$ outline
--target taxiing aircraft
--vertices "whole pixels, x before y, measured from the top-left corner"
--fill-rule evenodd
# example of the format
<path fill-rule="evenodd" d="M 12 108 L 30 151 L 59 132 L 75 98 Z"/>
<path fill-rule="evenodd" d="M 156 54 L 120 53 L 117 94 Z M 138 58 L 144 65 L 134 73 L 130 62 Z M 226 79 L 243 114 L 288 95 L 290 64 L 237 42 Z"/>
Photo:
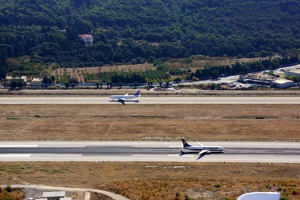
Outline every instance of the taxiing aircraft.
<path fill-rule="evenodd" d="M 183 149 L 189 150 L 189 152 L 187 152 L 181 151 L 180 156 L 184 155 L 185 154 L 189 154 L 198 153 L 199 155 L 197 159 L 196 160 L 200 159 L 201 158 L 207 154 L 210 154 L 211 152 L 216 153 L 223 153 L 225 149 L 224 147 L 220 146 L 205 146 L 198 142 L 198 146 L 195 146 L 188 144 L 184 138 L 182 138 Z"/>
<path fill-rule="evenodd" d="M 139 101 L 139 99 L 136 99 L 140 97 L 140 90 L 136 92 L 137 93 L 133 95 L 129 95 L 128 93 L 124 95 L 114 95 L 110 96 L 110 101 L 114 101 L 116 100 L 118 102 L 123 103 L 121 104 L 125 105 L 125 102 L 134 102 L 138 103 Z"/>

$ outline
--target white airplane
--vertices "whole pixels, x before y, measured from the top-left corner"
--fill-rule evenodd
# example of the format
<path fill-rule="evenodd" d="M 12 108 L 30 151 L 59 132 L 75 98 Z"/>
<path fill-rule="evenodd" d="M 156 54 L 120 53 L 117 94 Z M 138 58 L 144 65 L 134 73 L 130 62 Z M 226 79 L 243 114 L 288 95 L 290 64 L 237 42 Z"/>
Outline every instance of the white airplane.
<path fill-rule="evenodd" d="M 139 101 L 139 99 L 135 99 L 140 97 L 140 90 L 136 92 L 137 93 L 133 95 L 129 95 L 128 93 L 124 95 L 114 95 L 110 96 L 110 101 L 114 101 L 116 100 L 124 105 L 125 105 L 125 102 L 134 102 L 138 103 Z"/>
<path fill-rule="evenodd" d="M 189 145 L 185 140 L 186 139 L 182 138 L 183 149 L 189 150 L 189 152 L 180 151 L 180 156 L 184 155 L 185 154 L 193 154 L 198 153 L 199 155 L 197 159 L 196 160 L 200 159 L 201 158 L 207 154 L 210 154 L 211 152 L 216 153 L 223 153 L 225 149 L 224 147 L 220 146 L 205 146 L 198 142 L 198 146 Z"/>

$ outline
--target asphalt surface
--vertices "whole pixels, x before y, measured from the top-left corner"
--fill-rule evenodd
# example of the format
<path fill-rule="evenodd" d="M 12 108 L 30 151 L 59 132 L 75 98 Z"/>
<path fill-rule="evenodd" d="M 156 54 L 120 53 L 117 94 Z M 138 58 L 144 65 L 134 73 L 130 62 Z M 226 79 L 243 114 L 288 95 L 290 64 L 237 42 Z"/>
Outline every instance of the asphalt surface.
<path fill-rule="evenodd" d="M 118 141 L 112 142 L 52 142 L 0 142 L 0 161 L 137 161 L 141 162 L 146 161 L 183 162 L 194 162 L 198 155 L 193 153 L 180 156 L 180 150 L 187 151 L 182 149 L 180 142 L 122 142 Z M 259 162 L 282 163 L 300 163 L 300 142 L 217 142 L 209 143 L 202 143 L 205 145 L 220 145 L 226 148 L 224 153 L 218 153 L 207 155 L 199 161 L 203 162 Z"/>
<path fill-rule="evenodd" d="M 300 104 L 300 97 L 140 97 L 139 100 L 139 104 Z M 109 101 L 109 96 L 107 97 L 0 97 L 0 104 L 121 104 L 117 102 L 113 102 Z M 131 102 L 126 103 L 129 104 L 135 104 L 137 103 Z"/>
<path fill-rule="evenodd" d="M 129 199 L 120 195 L 107 191 L 94 189 L 86 188 L 77 188 L 61 187 L 42 185 L 35 185 L 27 184 L 29 185 L 12 184 L 14 185 L 9 185 L 13 188 L 23 188 L 27 190 L 33 189 L 35 191 L 41 191 L 41 193 L 44 191 L 60 191 L 79 192 L 87 192 L 85 193 L 93 192 L 100 193 L 105 195 L 115 200 L 129 200 Z M 2 187 L 6 187 L 6 185 L 0 185 Z M 30 196 L 26 195 L 29 197 L 31 197 Z M 31 196 L 32 198 L 33 196 L 33 195 Z M 24 198 L 27 199 L 29 198 Z"/>
<path fill-rule="evenodd" d="M 180 156 L 181 142 L 160 143 L 162 142 L 18 142 L 0 142 L 0 161 L 135 161 L 194 162 L 198 155 L 188 154 Z M 270 143 L 250 142 L 246 143 L 238 142 L 235 143 L 225 142 L 209 144 L 226 147 L 225 153 L 208 155 L 201 159 L 202 162 L 262 162 L 285 163 L 300 163 L 300 143 Z M 300 104 L 300 97 L 141 97 L 139 104 Z M 0 104 L 119 104 L 118 102 L 109 102 L 109 97 L 105 98 L 101 97 L 0 97 Z M 136 104 L 131 102 L 127 104 Z"/>

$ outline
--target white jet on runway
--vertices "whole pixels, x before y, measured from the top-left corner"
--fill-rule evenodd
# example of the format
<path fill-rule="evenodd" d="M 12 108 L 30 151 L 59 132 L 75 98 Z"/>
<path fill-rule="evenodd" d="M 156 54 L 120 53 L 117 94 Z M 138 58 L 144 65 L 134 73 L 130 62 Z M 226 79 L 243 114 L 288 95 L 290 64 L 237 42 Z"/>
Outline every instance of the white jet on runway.
<path fill-rule="evenodd" d="M 220 146 L 205 146 L 198 142 L 198 146 L 189 145 L 185 140 L 186 139 L 182 138 L 183 149 L 189 150 L 189 152 L 180 151 L 180 156 L 184 155 L 185 154 L 191 154 L 198 153 L 199 155 L 197 159 L 196 160 L 200 159 L 201 158 L 207 154 L 214 153 L 223 153 L 225 149 L 224 147 Z"/>
<path fill-rule="evenodd" d="M 129 95 L 128 93 L 124 95 L 114 95 L 110 96 L 110 101 L 114 101 L 116 100 L 124 105 L 125 105 L 125 102 L 134 102 L 138 103 L 139 101 L 139 99 L 136 99 L 140 97 L 140 91 L 141 90 L 137 91 L 135 95 Z"/>

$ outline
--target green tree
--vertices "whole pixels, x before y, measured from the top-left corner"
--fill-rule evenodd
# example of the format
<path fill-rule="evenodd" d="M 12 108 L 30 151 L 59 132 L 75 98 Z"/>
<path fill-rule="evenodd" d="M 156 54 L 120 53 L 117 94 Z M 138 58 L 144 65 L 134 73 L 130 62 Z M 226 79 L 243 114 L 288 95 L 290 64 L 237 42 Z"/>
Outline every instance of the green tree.
<path fill-rule="evenodd" d="M 118 83 L 120 90 L 122 87 L 123 83 L 121 82 Z"/>

